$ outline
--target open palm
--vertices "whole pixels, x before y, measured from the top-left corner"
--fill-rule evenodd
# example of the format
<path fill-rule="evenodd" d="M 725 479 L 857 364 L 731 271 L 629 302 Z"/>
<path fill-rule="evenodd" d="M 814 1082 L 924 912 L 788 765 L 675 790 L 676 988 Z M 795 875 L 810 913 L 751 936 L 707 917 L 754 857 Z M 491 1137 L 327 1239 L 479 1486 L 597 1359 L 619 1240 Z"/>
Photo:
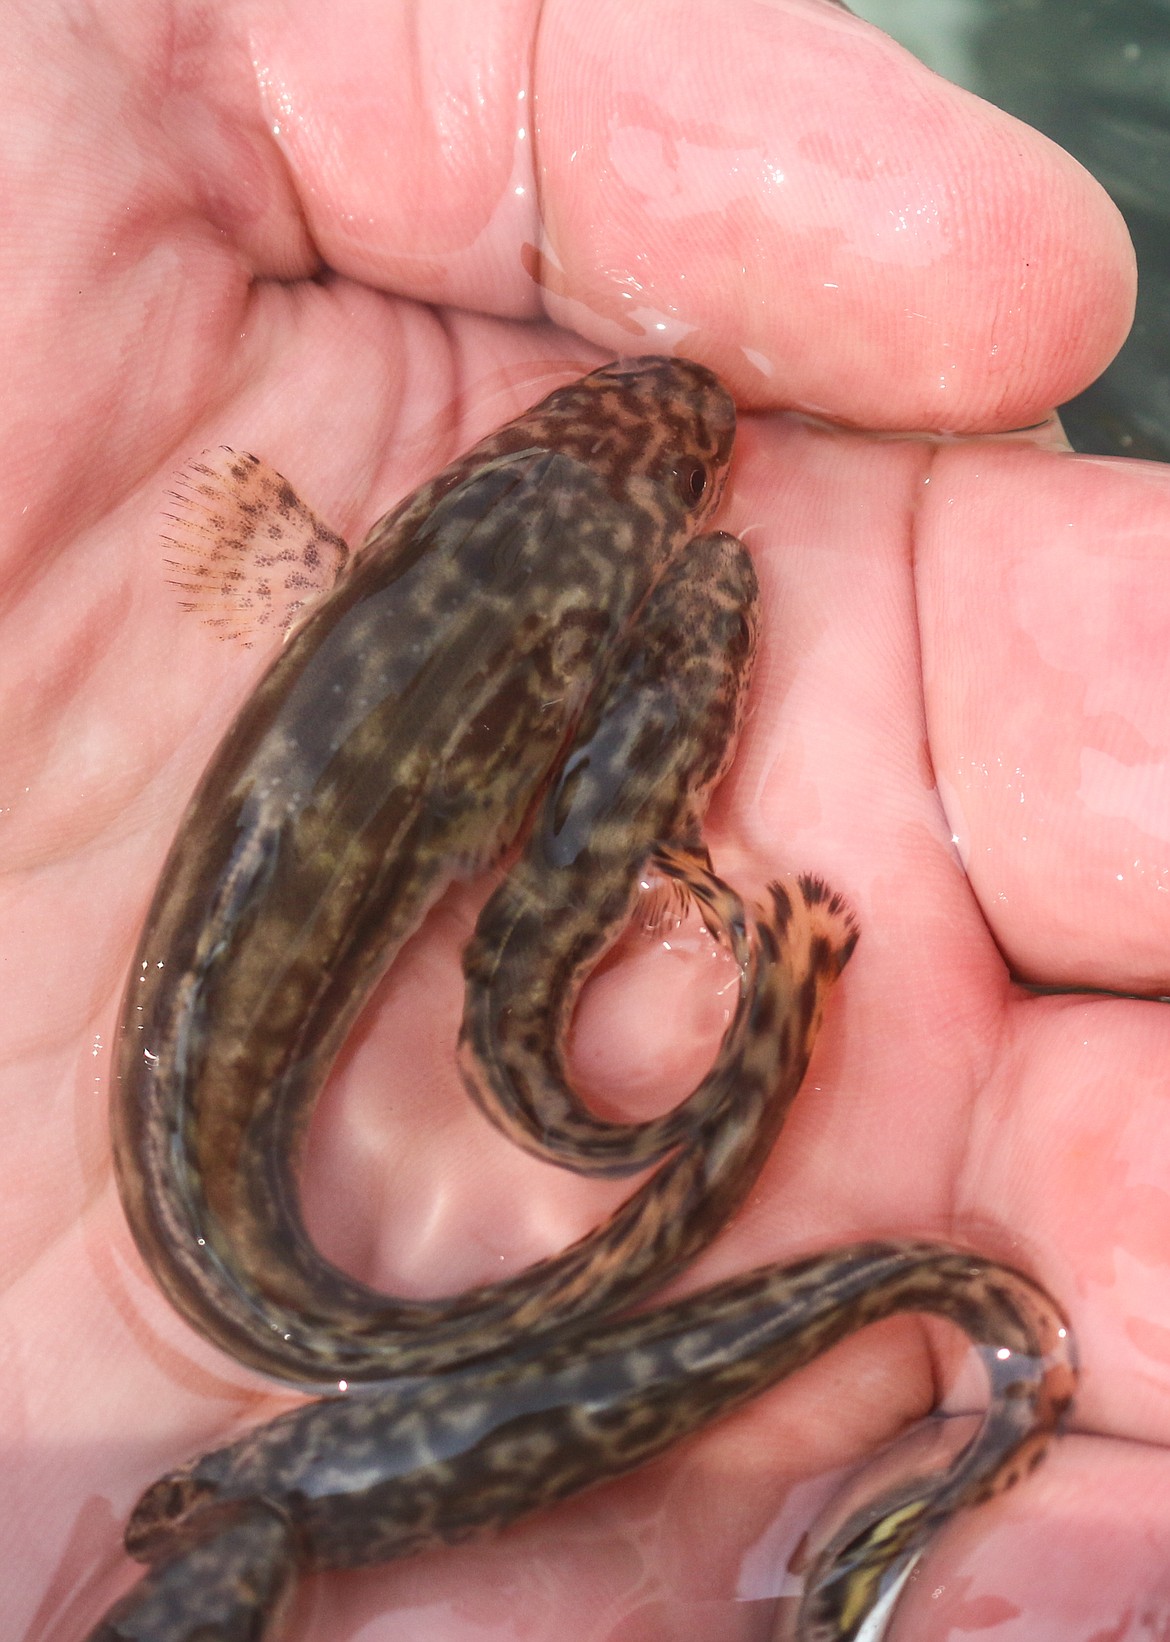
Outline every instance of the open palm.
<path fill-rule="evenodd" d="M 918 1641 L 991 1625 L 1001 1638 L 1086 1637 L 1170 1602 L 1170 1138 L 1170 1016 L 1135 998 L 1037 995 L 1012 982 L 1157 994 L 1167 981 L 1170 487 L 1161 468 L 1069 458 L 1042 436 L 937 443 L 887 435 L 915 426 L 994 434 L 1036 422 L 1102 367 L 1127 326 L 1133 272 L 1120 220 L 1089 178 L 1043 139 L 936 79 L 828 0 L 576 0 L 137 7 L 116 0 L 83 11 L 5 18 L 7 246 L 0 631 L 0 1042 L 6 1183 L 0 1207 L 6 1460 L 0 1515 L 6 1637 L 75 1642 L 133 1576 L 119 1529 L 138 1491 L 163 1469 L 288 1401 L 197 1339 L 156 1293 L 134 1252 L 113 1190 L 105 1119 L 110 1038 L 133 940 L 186 796 L 268 653 L 220 644 L 167 591 L 159 522 L 170 477 L 186 456 L 222 442 L 263 454 L 351 541 L 432 470 L 568 376 L 618 352 L 678 350 L 717 368 L 745 409 L 725 523 L 755 554 L 768 616 L 748 730 L 710 824 L 718 869 L 744 890 L 792 868 L 818 870 L 854 904 L 863 930 L 793 1116 L 751 1202 L 687 1283 L 873 1233 L 959 1238 L 1031 1271 L 1071 1312 L 1086 1369 L 1073 1435 L 1025 1489 L 959 1521 L 932 1554 L 902 1608 L 899 1633 Z M 298 1639 L 459 1642 L 492 1636 L 644 1642 L 765 1638 L 790 1549 L 826 1489 L 804 1480 L 853 1463 L 936 1402 L 946 1337 L 909 1319 L 870 1332 L 650 1470 L 484 1545 L 312 1584 L 296 1621 Z M 310 1225 L 328 1254 L 388 1290 L 434 1294 L 500 1275 L 578 1236 L 621 1194 L 520 1155 L 472 1110 L 455 1073 L 461 950 L 483 885 L 448 895 L 384 982 L 321 1102 L 305 1187 Z M 633 1113 L 679 1094 L 709 1054 L 727 976 L 701 939 L 636 941 L 589 989 L 574 1045 L 582 1083 Z M 778 414 L 796 407 L 863 431 L 844 432 Z"/>

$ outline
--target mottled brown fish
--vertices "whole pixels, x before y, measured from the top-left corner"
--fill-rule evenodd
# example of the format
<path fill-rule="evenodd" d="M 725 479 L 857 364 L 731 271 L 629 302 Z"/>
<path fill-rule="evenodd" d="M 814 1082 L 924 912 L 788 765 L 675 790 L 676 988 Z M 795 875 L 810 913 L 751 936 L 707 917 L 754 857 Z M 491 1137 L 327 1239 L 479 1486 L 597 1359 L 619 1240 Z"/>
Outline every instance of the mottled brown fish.
<path fill-rule="evenodd" d="M 126 1002 L 114 1131 L 120 1185 L 137 1242 L 165 1290 L 196 1326 L 244 1361 L 290 1379 L 360 1382 L 349 1395 L 311 1403 L 162 1478 L 137 1506 L 126 1543 L 152 1570 L 92 1633 L 96 1642 L 253 1642 L 279 1629 L 300 1569 L 380 1561 L 487 1531 L 639 1464 L 783 1378 L 851 1331 L 901 1310 L 949 1316 L 978 1344 L 993 1393 L 984 1428 L 952 1464 L 853 1513 L 809 1565 L 798 1631 L 801 1642 L 852 1638 L 940 1522 L 1034 1464 L 1072 1391 L 1071 1345 L 1058 1310 L 1026 1277 L 966 1254 L 925 1244 L 865 1244 L 741 1278 L 625 1321 L 612 1316 L 706 1244 L 754 1180 L 802 1077 L 826 995 L 857 938 L 848 909 L 813 879 L 773 888 L 764 908 L 748 908 L 713 875 L 697 832 L 708 794 L 731 754 L 753 650 L 756 594 L 749 559 L 733 537 L 694 537 L 721 488 L 735 423 L 730 403 L 710 374 L 683 361 L 650 360 L 593 373 L 487 440 L 376 526 L 351 571 L 293 638 L 233 727 L 192 803 L 149 916 Z M 545 786 L 550 788 L 519 863 L 486 907 L 469 954 L 463 1066 L 486 1110 L 524 1145 L 576 1168 L 615 1174 L 671 1154 L 610 1221 L 562 1255 L 452 1301 L 398 1303 L 335 1271 L 307 1241 L 295 1196 L 296 1163 L 309 1108 L 335 1052 L 378 975 L 450 877 L 486 864 L 518 836 Z M 739 962 L 739 998 L 712 1071 L 677 1112 L 643 1125 L 604 1125 L 582 1106 L 563 1077 L 563 1031 L 582 977 L 628 919 L 646 866 L 680 883 Z M 345 545 L 313 522 L 300 559 L 274 525 L 270 561 L 298 590 L 310 556 L 343 562 Z M 240 458 L 239 482 L 294 518 L 305 512 L 286 486 Z M 212 569 L 230 580 L 247 545 L 229 544 Z M 216 472 L 204 465 L 198 484 L 215 499 Z M 264 511 L 250 500 L 245 535 L 254 534 Z"/>
<path fill-rule="evenodd" d="M 855 1330 L 902 1311 L 929 1312 L 952 1320 L 974 1341 L 990 1382 L 991 1401 L 979 1430 L 945 1470 L 895 1485 L 849 1515 L 807 1567 L 795 1634 L 799 1642 L 849 1642 L 950 1515 L 1013 1485 L 1036 1466 L 1071 1397 L 1075 1375 L 1066 1323 L 1046 1294 L 1018 1272 L 933 1243 L 855 1244 L 784 1267 L 764 1267 L 629 1321 L 576 1324 L 534 1350 L 520 1350 L 407 1387 L 393 1386 L 309 1404 L 165 1476 L 142 1496 L 127 1530 L 128 1549 L 153 1568 L 92 1634 L 89 1642 L 255 1642 L 274 1633 L 300 1568 L 348 1567 L 400 1557 L 502 1528 L 522 1515 L 632 1469 L 783 1379 Z"/>
<path fill-rule="evenodd" d="M 735 1099 L 735 1080 L 726 1076 L 726 1052 L 695 1091 L 668 1114 L 640 1124 L 608 1122 L 593 1115 L 576 1095 L 565 1073 L 565 1040 L 582 985 L 631 920 L 647 869 L 668 877 L 686 900 L 699 896 L 711 869 L 700 831 L 710 794 L 728 769 L 737 739 L 756 641 L 758 589 L 750 557 L 736 538 L 719 534 L 700 538 L 671 565 L 603 677 L 537 818 L 525 850 L 486 905 L 463 956 L 467 986 L 459 1058 L 468 1089 L 489 1118 L 520 1147 L 584 1173 L 619 1176 L 644 1168 L 696 1133 L 722 1100 Z M 649 862 L 649 844 L 672 847 Z M 748 962 L 732 940 L 744 976 Z"/>
<path fill-rule="evenodd" d="M 431 1370 L 502 1347 L 520 1330 L 541 1334 L 598 1303 L 645 1291 L 714 1233 L 727 1175 L 689 1162 L 646 1186 L 593 1238 L 517 1277 L 443 1302 L 397 1302 L 327 1263 L 306 1237 L 295 1187 L 301 1142 L 314 1099 L 353 1021 L 390 959 L 449 881 L 491 862 L 517 836 L 611 656 L 635 624 L 648 593 L 717 504 L 732 449 L 735 407 L 712 373 L 686 361 L 651 359 L 605 368 L 561 390 L 456 461 L 375 527 L 343 579 L 294 633 L 237 718 L 190 804 L 147 918 L 125 999 L 113 1110 L 114 1155 L 124 1207 L 140 1250 L 165 1292 L 195 1326 L 242 1361 L 298 1383 L 325 1384 Z"/>

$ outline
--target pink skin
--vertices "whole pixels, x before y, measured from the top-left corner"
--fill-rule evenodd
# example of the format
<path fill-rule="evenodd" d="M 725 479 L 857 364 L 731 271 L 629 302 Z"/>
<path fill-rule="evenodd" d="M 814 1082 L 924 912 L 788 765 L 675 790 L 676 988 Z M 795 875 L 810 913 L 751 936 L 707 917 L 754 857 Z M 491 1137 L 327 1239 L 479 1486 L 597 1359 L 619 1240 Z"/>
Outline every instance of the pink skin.
<path fill-rule="evenodd" d="M 280 1406 L 281 1397 L 195 1338 L 154 1291 L 130 1243 L 112 1185 L 105 1120 L 108 1047 L 134 934 L 188 791 L 266 655 L 227 647 L 178 610 L 160 561 L 159 511 L 169 478 L 185 457 L 223 441 L 266 455 L 351 540 L 433 468 L 568 376 L 622 349 L 687 351 L 721 371 L 748 407 L 725 522 L 753 547 L 769 612 L 752 720 L 711 829 L 720 869 L 748 887 L 783 869 L 815 869 L 850 897 L 864 929 L 794 1116 L 748 1208 L 693 1273 L 694 1282 L 866 1234 L 962 1236 L 1035 1272 L 1071 1310 L 1086 1367 L 1073 1436 L 1028 1487 L 954 1525 L 911 1590 L 897 1635 L 925 1642 L 981 1627 L 1001 1642 L 1123 1637 L 1170 1598 L 1170 1016 L 1149 1001 L 1029 995 L 1011 983 L 1005 958 L 1032 981 L 1153 993 L 1170 989 L 1170 474 L 1156 466 L 1068 458 L 1033 438 L 943 443 L 873 436 L 905 427 L 994 434 L 1036 422 L 1104 366 L 1129 324 L 1134 268 L 1120 219 L 1090 179 L 1041 137 L 937 79 L 828 0 L 545 0 L 498 0 L 189 6 L 113 0 L 84 11 L 11 7 L 2 22 L 6 224 L 0 640 L 0 1018 L 5 1485 L 0 1491 L 5 1635 L 74 1642 L 133 1576 L 117 1537 L 137 1492 L 169 1464 Z M 487 1544 L 308 1586 L 296 1640 L 763 1642 L 788 1549 L 824 1491 L 803 1480 L 855 1462 L 932 1403 L 956 1356 L 950 1336 L 911 1320 L 875 1330 L 648 1471 Z M 619 1192 L 539 1166 L 490 1131 L 461 1094 L 451 1056 L 460 1003 L 457 955 L 483 886 L 450 895 L 389 976 L 323 1102 L 305 1189 L 314 1232 L 333 1255 L 385 1287 L 432 1293 L 514 1269 L 581 1232 Z M 698 1071 L 721 1007 L 703 965 L 645 940 L 593 986 L 576 1033 L 581 1075 L 628 1111 L 659 1104 Z M 862 431 L 830 431 L 780 414 L 796 407 Z"/>

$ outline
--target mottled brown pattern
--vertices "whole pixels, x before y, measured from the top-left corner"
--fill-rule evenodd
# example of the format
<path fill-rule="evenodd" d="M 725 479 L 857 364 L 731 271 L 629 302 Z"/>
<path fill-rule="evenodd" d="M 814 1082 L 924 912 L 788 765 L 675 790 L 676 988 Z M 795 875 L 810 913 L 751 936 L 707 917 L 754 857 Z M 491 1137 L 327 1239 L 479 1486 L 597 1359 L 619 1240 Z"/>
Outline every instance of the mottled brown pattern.
<path fill-rule="evenodd" d="M 203 1642 L 188 1614 L 203 1611 L 193 1591 L 214 1578 L 215 1588 L 233 1589 L 258 1638 L 274 1627 L 256 1593 L 285 1579 L 287 1543 L 304 1566 L 349 1566 L 468 1537 L 504 1524 L 530 1509 L 640 1463 L 720 1411 L 719 1387 L 707 1393 L 695 1378 L 720 1362 L 732 1407 L 752 1394 L 748 1370 L 736 1361 L 755 1331 L 751 1309 L 765 1306 L 764 1275 L 757 1273 L 729 1314 L 733 1327 L 703 1297 L 620 1324 L 603 1320 L 616 1303 L 603 1279 L 582 1292 L 587 1319 L 545 1336 L 521 1322 L 491 1357 L 421 1379 L 399 1379 L 305 1406 L 233 1446 L 162 1478 L 144 1497 L 127 1530 L 127 1548 L 156 1567 L 94 1632 L 94 1642 Z M 805 1068 L 824 1000 L 857 938 L 851 918 L 807 881 L 772 891 L 768 906 L 746 914 L 751 959 L 733 1066 L 736 1098 L 720 1101 L 684 1155 L 663 1164 L 648 1217 L 670 1248 L 696 1200 L 719 1222 L 734 1208 L 768 1152 Z M 253 1522 L 260 1506 L 290 1527 L 288 1543 Z M 823 957 L 813 982 L 818 1005 L 808 1018 L 803 1002 L 814 949 Z M 759 937 L 777 903 L 786 907 L 786 933 Z M 758 1030 L 756 1012 L 766 1002 L 766 1016 L 785 1018 L 786 1033 Z M 789 1063 L 780 1062 L 782 1041 L 793 1045 Z M 659 1267 L 650 1249 L 648 1287 Z"/>
<path fill-rule="evenodd" d="M 732 414 L 712 377 L 682 362 L 652 361 L 595 373 L 484 443 L 376 527 L 353 573 L 294 638 L 232 730 L 195 799 L 162 879 L 128 991 L 114 1126 L 120 1183 L 137 1241 L 165 1289 L 196 1325 L 244 1360 L 289 1376 L 365 1379 L 351 1394 L 310 1403 L 163 1477 L 140 1500 L 126 1544 L 151 1570 L 93 1631 L 91 1642 L 253 1642 L 278 1631 L 300 1569 L 378 1562 L 501 1528 L 532 1510 L 638 1466 L 812 1360 L 847 1334 L 901 1310 L 949 1317 L 977 1344 L 992 1391 L 982 1429 L 944 1470 L 900 1484 L 852 1514 L 808 1562 L 799 1642 L 851 1642 L 882 1592 L 949 1514 L 1011 1484 L 1035 1464 L 1074 1391 L 1072 1345 L 1057 1307 L 1025 1276 L 967 1253 L 924 1243 L 867 1243 L 747 1274 L 647 1314 L 613 1316 L 711 1238 L 754 1180 L 801 1080 L 827 994 L 857 939 L 849 909 L 813 878 L 772 886 L 765 908 L 748 908 L 711 873 L 697 833 L 703 807 L 730 754 L 752 650 L 754 582 L 740 543 L 718 535 L 687 543 L 717 492 L 730 449 Z M 402 1305 L 363 1288 L 322 1262 L 303 1235 L 293 1188 L 299 1138 L 324 1071 L 376 976 L 449 876 L 487 860 L 515 836 L 548 778 L 556 779 L 514 877 L 487 908 L 470 955 L 467 1052 L 484 1054 L 481 1096 L 505 1110 L 508 1130 L 603 1172 L 676 1149 L 604 1228 L 518 1278 L 439 1304 Z M 626 917 L 649 846 L 657 872 L 683 883 L 740 961 L 740 998 L 714 1068 L 677 1117 L 616 1135 L 581 1108 L 561 1076 L 560 1033 L 582 976 Z M 582 897 L 579 915 L 555 916 L 562 895 Z"/>
<path fill-rule="evenodd" d="M 116 1604 L 91 1634 L 88 1642 L 259 1642 L 263 1636 L 279 1632 L 295 1591 L 298 1562 L 293 1526 L 285 1513 L 260 1499 L 226 1500 L 208 1511 L 213 1530 L 199 1542 L 190 1544 L 181 1558 L 163 1561 Z M 170 1493 L 169 1504 L 176 1508 L 182 1493 L 181 1485 Z"/>
<path fill-rule="evenodd" d="M 646 868 L 666 874 L 701 905 L 740 963 L 744 1007 L 749 961 L 743 918 L 732 921 L 708 903 L 709 867 L 699 830 L 706 804 L 732 758 L 755 647 L 758 587 L 748 553 L 734 537 L 718 534 L 699 538 L 674 562 L 648 600 L 628 641 L 616 651 L 538 815 L 526 849 L 484 909 L 463 958 L 467 987 L 460 1059 L 468 1089 L 493 1123 L 525 1149 L 588 1174 L 630 1174 L 658 1160 L 714 1115 L 714 1101 L 736 1098 L 736 1084 L 726 1073 L 726 1056 L 736 1056 L 740 1021 L 732 1021 L 719 1062 L 692 1094 L 669 1114 L 642 1124 L 609 1123 L 592 1115 L 569 1086 L 564 1069 L 565 1041 L 578 994 L 593 967 L 629 922 Z"/>
<path fill-rule="evenodd" d="M 605 666 L 665 568 L 697 531 L 718 500 L 734 437 L 734 406 L 711 373 L 688 362 L 653 358 L 603 369 L 561 390 L 455 462 L 377 524 L 339 586 L 294 634 L 229 731 L 192 802 L 168 860 L 146 924 L 125 999 L 112 1122 L 119 1187 L 136 1242 L 163 1289 L 194 1325 L 242 1360 L 294 1381 L 317 1384 L 428 1370 L 498 1348 L 521 1326 L 545 1332 L 605 1294 L 645 1289 L 671 1246 L 665 1226 L 688 1209 L 691 1238 L 706 1215 L 696 1166 L 659 1183 L 672 1215 L 645 1190 L 593 1239 L 521 1277 L 439 1303 L 399 1303 L 349 1278 L 320 1257 L 303 1231 L 295 1185 L 301 1139 L 323 1077 L 373 985 L 448 880 L 493 859 L 518 834 Z"/>
<path fill-rule="evenodd" d="M 232 1512 L 270 1501 L 286 1514 L 305 1567 L 342 1567 L 392 1559 L 499 1529 L 531 1511 L 638 1466 L 776 1383 L 860 1328 L 899 1312 L 926 1311 L 954 1321 L 975 1343 L 988 1375 L 992 1398 L 979 1431 L 945 1470 L 901 1484 L 853 1512 L 806 1569 L 798 1642 L 851 1642 L 883 1585 L 920 1552 L 927 1539 L 955 1510 L 978 1503 L 1031 1469 L 1069 1404 L 1076 1376 L 1066 1323 L 1052 1301 L 1024 1275 L 973 1255 L 933 1244 L 860 1243 L 783 1267 L 764 1267 L 632 1320 L 577 1325 L 533 1351 L 520 1351 L 409 1387 L 394 1386 L 309 1404 L 163 1478 L 144 1494 L 131 1520 L 127 1544 L 141 1558 L 165 1569 L 178 1589 L 183 1568 L 220 1543 L 248 1593 L 268 1567 L 261 1556 L 255 1575 L 231 1540 Z M 191 1633 L 178 1627 L 150 1633 L 151 1642 L 190 1642 Z M 104 1642 L 144 1635 L 127 1624 L 95 1633 Z"/>

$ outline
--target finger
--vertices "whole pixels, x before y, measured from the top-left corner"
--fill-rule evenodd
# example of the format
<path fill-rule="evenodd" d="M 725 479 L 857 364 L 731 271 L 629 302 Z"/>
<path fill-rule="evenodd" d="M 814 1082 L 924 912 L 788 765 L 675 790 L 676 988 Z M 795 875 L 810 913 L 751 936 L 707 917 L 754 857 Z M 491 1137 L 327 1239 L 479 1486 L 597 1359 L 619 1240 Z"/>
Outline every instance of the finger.
<path fill-rule="evenodd" d="M 388 8 L 351 0 L 342 21 L 334 5 L 317 0 L 290 21 L 283 10 L 256 18 L 249 36 L 267 105 L 319 248 L 332 266 L 408 296 L 514 315 L 546 311 L 612 352 L 660 346 L 701 354 L 752 404 L 795 404 L 862 425 L 992 428 L 1026 424 L 1088 382 L 1119 346 L 1132 314 L 1133 264 L 1121 218 L 1089 176 L 1045 138 L 934 76 L 870 26 L 821 0 L 709 0 L 682 9 L 660 0 L 633 10 L 619 0 L 478 6 L 470 28 L 465 3 Z"/>
<path fill-rule="evenodd" d="M 1165 1253 L 1170 1229 L 1170 1146 L 1165 1119 L 1170 1020 L 1161 1005 L 1109 998 L 1018 997 L 1008 1005 L 987 1073 L 962 1126 L 963 1161 L 952 1182 L 955 1230 L 993 1249 L 1038 1275 L 1069 1313 L 1083 1368 L 1074 1417 L 1077 1428 L 1163 1444 L 1170 1440 L 1170 1279 Z"/>
<path fill-rule="evenodd" d="M 808 1245 L 896 1228 L 938 1229 L 946 1223 L 963 1154 L 967 1107 L 989 1072 L 1002 1017 L 1006 976 L 954 854 L 931 775 L 922 718 L 910 548 L 911 505 L 931 457 L 924 441 L 877 442 L 774 417 L 745 424 L 730 525 L 754 553 L 764 607 L 760 662 L 738 761 L 712 815 L 715 870 L 749 892 L 752 874 L 812 870 L 843 895 L 858 915 L 859 945 L 827 1016 L 824 1040 L 767 1174 L 759 1219 L 749 1209 L 715 1249 L 739 1264 L 789 1252 L 768 1239 L 798 1237 Z"/>
<path fill-rule="evenodd" d="M 1148 669 L 1163 625 L 1150 589 L 1161 559 L 1154 523 L 1166 490 L 1160 469 L 1059 457 L 1016 445 L 864 441 L 778 418 L 747 423 L 732 524 L 754 550 L 765 608 L 759 692 L 739 762 L 714 816 L 716 869 L 743 886 L 758 855 L 770 870 L 813 868 L 849 898 L 861 923 L 860 944 L 829 1012 L 820 1052 L 754 1201 L 707 1258 L 704 1275 L 853 1236 L 905 1230 L 969 1239 L 986 1252 L 1023 1264 L 1069 1307 L 1087 1368 L 1077 1413 L 1090 1427 L 1163 1442 L 1170 1431 L 1166 1271 L 1165 1010 L 1161 1005 L 1114 999 L 1036 998 L 1013 987 L 1001 947 L 1047 942 L 1052 897 L 1072 901 L 1046 953 L 1077 952 L 1133 956 L 1123 934 L 1087 917 L 1093 830 L 1057 819 L 1044 860 L 1022 859 L 1006 900 L 980 890 L 1000 851 L 965 877 L 951 832 L 964 835 L 970 862 L 986 841 L 1017 837 L 1018 786 L 1008 791 L 983 743 L 1027 725 L 1008 766 L 1031 772 L 1036 756 L 1078 769 L 1084 720 L 1053 699 L 1028 716 L 1063 611 L 1079 616 L 1057 681 L 1074 681 L 1108 726 L 1134 717 L 1134 670 L 1097 639 L 1111 628 L 1138 641 Z M 1099 560 L 1111 533 L 1120 531 L 1137 591 L 1113 587 Z M 1016 584 L 997 570 L 1003 561 L 1028 590 L 1031 627 L 1020 633 Z M 1143 940 L 1156 976 L 1161 896 L 1150 893 L 1155 912 Z M 1031 521 L 1037 514 L 1055 540 L 1047 566 Z M 1084 534 L 1081 553 L 1062 552 L 1070 522 Z M 925 655 L 926 711 L 919 687 L 918 631 Z M 997 496 L 976 513 L 969 497 Z M 1077 582 L 1082 558 L 1094 579 Z"/>
<path fill-rule="evenodd" d="M 941 448 L 934 460 L 918 518 L 917 573 L 931 750 L 952 831 L 988 925 L 1016 971 L 1034 982 L 1152 992 L 1170 990 L 1170 664 L 1170 474 L 1157 464 L 1073 458 L 1011 445 L 974 445 Z"/>
<path fill-rule="evenodd" d="M 1006 1637 L 1103 1638 L 1127 1634 L 1131 1615 L 1165 1612 L 1170 1529 L 1164 1506 L 1169 1478 L 1166 1452 L 1117 1442 L 1072 1438 L 1059 1446 L 1027 1486 L 953 1521 L 906 1590 L 893 1636 L 920 1642 L 937 1642 L 973 1631 L 991 1630 Z"/>
<path fill-rule="evenodd" d="M 0 577 L 25 576 L 58 549 L 72 527 L 97 517 L 187 425 L 193 411 L 217 400 L 225 389 L 225 355 L 234 348 L 247 373 L 248 344 L 239 321 L 253 271 L 289 277 L 310 272 L 316 259 L 271 134 L 237 107 L 241 66 L 251 111 L 257 98 L 245 59 L 219 49 L 213 71 L 202 72 L 210 40 L 157 8 L 112 7 L 88 29 L 73 30 L 58 12 L 8 8 L 0 22 L 0 80 L 12 135 L 1 160 L 6 209 L 5 301 L 0 307 L 0 340 L 5 362 L 0 514 L 9 526 L 0 541 Z"/>

